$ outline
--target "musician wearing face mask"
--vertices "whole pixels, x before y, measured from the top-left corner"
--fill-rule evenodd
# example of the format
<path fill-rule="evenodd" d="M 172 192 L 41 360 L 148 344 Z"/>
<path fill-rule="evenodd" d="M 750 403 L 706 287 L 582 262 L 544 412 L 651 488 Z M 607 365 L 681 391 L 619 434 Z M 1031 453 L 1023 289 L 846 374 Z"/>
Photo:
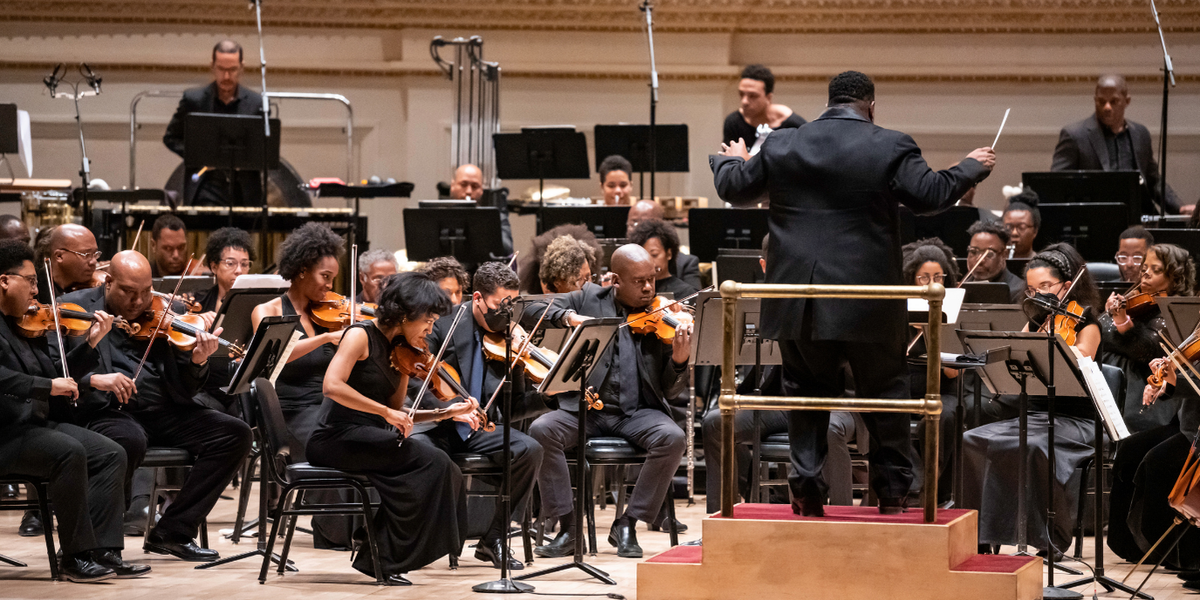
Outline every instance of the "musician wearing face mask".
<path fill-rule="evenodd" d="M 147 538 L 144 549 L 155 554 L 169 554 L 188 561 L 206 562 L 219 558 L 217 551 L 199 548 L 192 539 L 248 453 L 251 443 L 250 429 L 242 420 L 202 406 L 193 399 L 208 374 L 208 358 L 218 347 L 219 328 L 211 334 L 199 330 L 193 350 L 181 350 L 160 337 L 151 341 L 140 341 L 121 329 L 115 329 L 97 345 L 101 363 L 93 373 L 80 377 L 79 386 L 80 395 L 77 422 L 116 441 L 126 450 L 128 478 L 140 464 L 149 445 L 186 449 L 195 460 L 183 485 Z M 67 294 L 61 300 L 78 304 L 87 312 L 102 310 L 153 330 L 155 319 L 142 319 L 153 303 L 151 266 L 145 257 L 134 251 L 123 251 L 112 257 L 110 280 L 104 286 Z M 72 349 L 85 341 L 68 337 L 66 343 Z"/>
<path fill-rule="evenodd" d="M 501 386 L 507 371 L 502 355 L 499 360 L 489 359 L 484 348 L 485 338 L 503 339 L 507 320 L 504 312 L 518 295 L 518 278 L 504 262 L 490 262 L 481 265 L 474 275 L 471 299 L 465 304 L 466 312 L 452 333 L 450 329 L 459 307 L 454 307 L 437 321 L 427 338 L 429 352 L 435 355 L 445 346 L 441 359 L 460 375 L 464 389 L 485 406 Z M 414 426 L 414 437 L 425 440 L 448 454 L 484 454 L 497 464 L 503 464 L 503 434 L 499 409 L 504 398 L 497 397 L 486 417 L 497 425 L 492 432 L 473 430 L 471 421 L 459 420 L 421 423 Z M 542 462 L 542 448 L 538 442 L 514 428 L 510 431 L 511 475 L 509 483 L 515 519 L 519 520 L 530 497 Z M 502 513 L 501 498 L 496 498 L 495 512 L 490 526 L 476 547 L 475 558 L 501 567 L 502 544 L 506 543 L 511 516 Z M 526 396 L 537 392 L 529 388 L 522 365 L 514 367 L 512 385 L 514 421 L 528 416 Z M 428 393 L 421 401 L 421 407 L 432 408 L 447 406 Z M 525 565 L 510 552 L 508 569 L 521 570 Z M 417 394 L 422 383 L 414 378 L 409 380 L 410 394 Z M 513 341 L 513 353 L 519 351 L 518 342 Z M 498 488 L 500 481 L 492 481 Z M 498 347 L 503 352 L 503 341 Z M 541 402 L 541 413 L 546 406 Z"/>
<path fill-rule="evenodd" d="M 665 343 L 653 335 L 632 332 L 630 327 L 622 327 L 603 355 L 599 357 L 587 383 L 599 396 L 604 408 L 589 417 L 587 435 L 617 435 L 644 449 L 648 454 L 624 515 L 615 520 L 607 539 L 621 557 L 642 558 L 635 531 L 636 521 L 656 523 L 673 477 L 685 450 L 686 435 L 671 417 L 667 398 L 676 396 L 685 385 L 692 335 L 690 324 L 677 328 L 672 344 Z M 553 542 L 534 550 L 541 557 L 571 556 L 574 551 L 575 521 L 566 453 L 573 450 L 577 441 L 579 400 L 577 393 L 558 394 L 559 409 L 539 417 L 530 427 L 530 435 L 542 445 L 545 455 L 539 479 L 543 518 L 560 518 L 561 533 Z M 655 262 L 641 246 L 628 244 L 617 249 L 611 257 L 612 287 L 590 286 L 558 298 L 546 313 L 546 320 L 561 326 L 576 326 L 591 317 L 625 317 L 642 311 L 655 299 Z M 531 303 L 524 313 L 527 327 L 541 314 L 545 304 Z"/>
<path fill-rule="evenodd" d="M 1017 464 L 1030 456 L 1045 457 L 1049 446 L 1048 430 L 1049 418 L 1045 397 L 1029 396 L 1027 456 L 1019 453 L 1019 425 L 1017 417 L 971 429 L 964 434 L 962 459 L 964 463 L 963 507 L 979 510 L 979 549 L 981 553 L 992 553 L 1001 545 L 1012 545 L 1017 539 L 1016 498 L 1027 489 L 1017 481 Z M 1073 325 L 1064 325 L 1059 336 L 1074 331 L 1076 338 L 1075 347 L 1081 355 L 1094 359 L 1101 354 L 1102 336 L 1094 308 L 1102 305 L 1095 284 L 1078 252 L 1067 243 L 1050 245 L 1029 262 L 1026 272 L 1027 291 L 1026 312 L 1031 317 L 1025 331 L 1045 330 L 1046 325 L 1054 327 L 1054 315 L 1042 306 L 1066 307 L 1073 301 L 1082 309 L 1082 317 Z M 1072 476 L 1078 466 L 1092 457 L 1096 415 L 1090 398 L 1060 398 L 1055 401 L 1055 447 L 1057 480 L 1054 495 L 1056 516 L 1052 538 L 1047 539 L 1046 506 L 1034 504 L 1028 512 L 1026 537 L 1028 544 L 1042 550 L 1048 550 L 1050 539 L 1058 549 L 1067 548 L 1079 501 L 1079 486 Z M 1047 468 L 1045 460 L 1032 460 L 1026 473 L 1029 498 L 1046 498 Z"/>

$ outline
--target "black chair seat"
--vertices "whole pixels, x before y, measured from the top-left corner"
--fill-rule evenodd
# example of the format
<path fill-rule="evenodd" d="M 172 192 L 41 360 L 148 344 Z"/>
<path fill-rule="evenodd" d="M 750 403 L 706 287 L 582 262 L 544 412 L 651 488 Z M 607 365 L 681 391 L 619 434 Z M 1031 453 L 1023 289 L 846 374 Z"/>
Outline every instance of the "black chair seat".
<path fill-rule="evenodd" d="M 191 454 L 187 450 L 179 448 L 157 447 L 152 447 L 147 449 L 146 454 L 141 466 L 148 468 L 165 468 L 181 466 L 190 466 L 194 462 Z"/>
<path fill-rule="evenodd" d="M 463 453 L 461 454 L 452 454 L 450 457 L 464 475 L 494 474 L 499 472 L 500 466 L 486 455 L 473 453 Z"/>
<path fill-rule="evenodd" d="M 365 483 L 370 483 L 365 475 L 350 473 L 336 469 L 316 466 L 304 462 L 287 465 L 284 475 L 289 483 L 327 479 L 353 479 Z"/>
<path fill-rule="evenodd" d="M 617 463 L 624 463 L 643 460 L 647 457 L 647 452 L 641 448 L 622 438 L 612 437 L 596 437 L 588 440 L 585 454 L 589 463 L 596 464 L 602 464 L 610 462 Z"/>

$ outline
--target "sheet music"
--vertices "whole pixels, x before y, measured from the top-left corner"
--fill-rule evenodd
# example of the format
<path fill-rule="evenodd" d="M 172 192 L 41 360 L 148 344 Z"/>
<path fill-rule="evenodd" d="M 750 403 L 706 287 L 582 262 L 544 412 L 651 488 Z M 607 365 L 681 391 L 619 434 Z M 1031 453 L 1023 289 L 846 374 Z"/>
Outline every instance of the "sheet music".
<path fill-rule="evenodd" d="M 287 345 L 282 352 L 269 379 L 273 387 L 279 375 L 284 367 L 285 367 L 296 344 L 301 338 L 304 332 L 301 328 L 297 327 L 293 332 L 291 337 Z"/>
<path fill-rule="evenodd" d="M 1092 359 L 1082 355 L 1072 346 L 1071 348 L 1075 353 L 1085 383 L 1093 400 L 1103 424 L 1111 440 L 1118 441 L 1126 438 L 1131 435 L 1123 419 L 1121 410 L 1115 400 L 1098 364 Z"/>

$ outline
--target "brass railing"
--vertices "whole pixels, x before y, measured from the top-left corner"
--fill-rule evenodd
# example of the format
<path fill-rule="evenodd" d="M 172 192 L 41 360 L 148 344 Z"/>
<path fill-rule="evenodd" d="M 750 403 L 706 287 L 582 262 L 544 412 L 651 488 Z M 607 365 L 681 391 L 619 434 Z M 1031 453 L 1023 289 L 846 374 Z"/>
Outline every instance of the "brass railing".
<path fill-rule="evenodd" d="M 722 384 L 719 403 L 722 419 L 722 454 L 721 515 L 731 518 L 736 494 L 734 418 L 738 409 L 771 410 L 816 410 L 829 411 L 915 413 L 924 415 L 925 422 L 924 459 L 924 521 L 930 523 L 936 520 L 937 498 L 938 433 L 942 403 L 940 399 L 940 329 L 944 286 L 934 283 L 924 286 L 793 285 L 779 284 L 741 284 L 727 280 L 720 287 L 723 304 L 723 355 Z M 735 316 L 738 298 L 762 298 L 925 299 L 929 302 L 929 320 L 924 332 L 928 354 L 926 396 L 922 399 L 820 398 L 740 395 L 736 393 L 735 362 L 740 336 L 735 330 Z"/>

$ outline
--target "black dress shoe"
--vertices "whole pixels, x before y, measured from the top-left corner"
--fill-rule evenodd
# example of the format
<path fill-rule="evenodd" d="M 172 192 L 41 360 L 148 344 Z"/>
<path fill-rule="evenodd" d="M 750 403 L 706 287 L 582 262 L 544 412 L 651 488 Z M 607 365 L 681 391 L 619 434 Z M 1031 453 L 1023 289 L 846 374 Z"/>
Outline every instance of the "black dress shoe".
<path fill-rule="evenodd" d="M 22 519 L 18 532 L 20 537 L 35 537 L 44 535 L 43 524 L 36 511 L 26 511 Z"/>
<path fill-rule="evenodd" d="M 146 552 L 174 556 L 184 561 L 199 562 L 209 562 L 219 559 L 218 551 L 198 547 L 192 539 L 169 539 L 160 534 L 155 530 L 151 530 L 143 547 Z"/>
<path fill-rule="evenodd" d="M 122 558 L 120 551 L 112 550 L 96 550 L 92 552 L 92 559 L 95 563 L 113 570 L 116 574 L 116 578 L 121 579 L 125 579 L 136 578 L 148 574 L 151 570 L 150 565 L 126 563 Z"/>
<path fill-rule="evenodd" d="M 906 497 L 894 498 L 879 497 L 878 502 L 878 509 L 881 515 L 894 515 L 904 513 L 906 506 Z"/>
<path fill-rule="evenodd" d="M 63 578 L 76 583 L 95 583 L 116 577 L 117 573 L 112 569 L 98 564 L 90 559 L 90 553 L 83 553 L 61 558 L 61 574 Z"/>
<path fill-rule="evenodd" d="M 401 574 L 393 574 L 385 577 L 385 582 L 387 585 L 400 586 L 411 586 L 413 583 Z"/>
<path fill-rule="evenodd" d="M 824 517 L 823 502 L 813 498 L 796 497 L 791 502 L 793 513 L 799 515 L 806 517 Z"/>
<path fill-rule="evenodd" d="M 478 543 L 474 554 L 475 558 L 481 561 L 490 562 L 497 569 L 501 568 L 502 546 L 502 538 L 496 538 L 489 540 L 482 540 Z M 509 571 L 523 570 L 524 564 L 520 561 L 514 558 L 510 548 L 508 559 L 508 567 Z"/>
<path fill-rule="evenodd" d="M 534 554 L 539 557 L 544 558 L 558 558 L 562 557 L 573 556 L 575 552 L 575 539 L 570 530 L 564 530 L 558 534 L 553 541 L 548 544 L 534 548 Z"/>
<path fill-rule="evenodd" d="M 649 524 L 648 529 L 654 532 L 670 532 L 668 521 L 664 520 L 661 525 Z M 675 518 L 676 530 L 677 533 L 682 533 L 688 531 L 688 526 Z"/>
<path fill-rule="evenodd" d="M 643 558 L 643 552 L 637 541 L 635 528 L 626 518 L 619 518 L 614 523 L 610 531 L 608 538 L 608 542 L 613 546 L 617 548 L 617 556 L 625 558 Z"/>

